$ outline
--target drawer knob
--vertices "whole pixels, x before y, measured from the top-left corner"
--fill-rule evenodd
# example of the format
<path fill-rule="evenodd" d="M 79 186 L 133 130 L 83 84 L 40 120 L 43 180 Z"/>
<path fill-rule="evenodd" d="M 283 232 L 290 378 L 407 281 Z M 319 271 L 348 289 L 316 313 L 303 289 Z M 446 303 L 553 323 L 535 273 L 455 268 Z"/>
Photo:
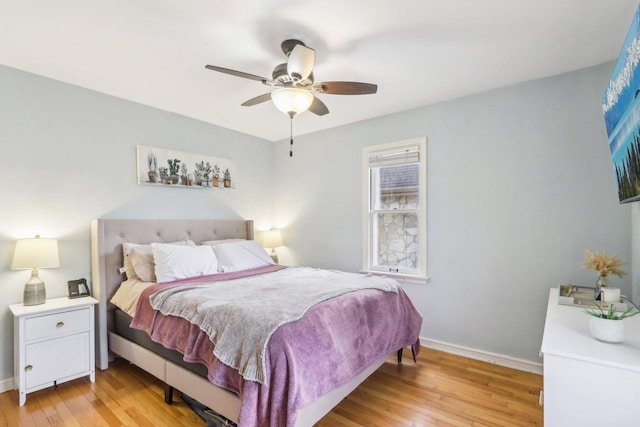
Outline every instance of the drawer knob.
<path fill-rule="evenodd" d="M 33 367 L 32 365 L 28 365 L 24 367 L 25 371 L 30 371 L 34 368 Z"/>
<path fill-rule="evenodd" d="M 64 327 L 64 322 L 61 321 L 57 323 L 56 326 L 57 328 L 61 328 Z"/>

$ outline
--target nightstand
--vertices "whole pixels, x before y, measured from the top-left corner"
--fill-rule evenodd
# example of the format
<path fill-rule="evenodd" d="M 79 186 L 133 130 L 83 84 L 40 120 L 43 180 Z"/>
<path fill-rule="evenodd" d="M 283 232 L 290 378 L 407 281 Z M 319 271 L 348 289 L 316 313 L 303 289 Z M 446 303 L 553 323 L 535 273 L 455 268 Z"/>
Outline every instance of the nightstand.
<path fill-rule="evenodd" d="M 43 304 L 30 306 L 15 304 L 9 306 L 14 316 L 14 388 L 19 389 L 19 405 L 24 405 L 28 393 L 81 377 L 89 375 L 91 383 L 95 381 L 95 344 L 94 306 L 98 301 L 90 297 L 71 299 L 65 297 L 61 298 L 49 299 Z"/>

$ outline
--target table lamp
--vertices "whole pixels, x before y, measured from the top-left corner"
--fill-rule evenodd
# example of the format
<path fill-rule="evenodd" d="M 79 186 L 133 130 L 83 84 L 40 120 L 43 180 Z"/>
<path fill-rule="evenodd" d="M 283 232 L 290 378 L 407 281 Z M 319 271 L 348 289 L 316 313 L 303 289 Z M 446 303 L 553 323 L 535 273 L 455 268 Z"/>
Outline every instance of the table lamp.
<path fill-rule="evenodd" d="M 59 260 L 58 243 L 56 239 L 42 238 L 38 234 L 35 238 L 17 239 L 14 254 L 11 266 L 12 269 L 32 269 L 31 277 L 25 284 L 23 300 L 23 304 L 26 306 L 42 304 L 46 301 L 46 291 L 44 283 L 39 277 L 38 268 L 55 268 L 60 266 Z"/>
<path fill-rule="evenodd" d="M 273 260 L 277 265 L 278 262 L 278 257 L 275 251 L 275 248 L 283 246 L 280 230 L 276 229 L 272 229 L 263 232 L 263 247 L 267 248 L 271 248 L 271 252 L 270 255 Z"/>

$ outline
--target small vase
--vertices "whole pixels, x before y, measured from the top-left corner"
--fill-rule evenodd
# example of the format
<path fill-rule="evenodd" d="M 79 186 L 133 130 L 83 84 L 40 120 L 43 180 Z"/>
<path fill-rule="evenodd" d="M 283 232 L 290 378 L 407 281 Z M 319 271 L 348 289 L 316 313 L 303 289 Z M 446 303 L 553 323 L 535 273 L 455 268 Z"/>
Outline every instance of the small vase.
<path fill-rule="evenodd" d="M 607 277 L 608 276 L 599 276 L 598 280 L 596 281 L 596 285 L 597 289 L 598 289 L 602 287 L 607 287 L 609 284 Z"/>
<path fill-rule="evenodd" d="M 624 340 L 625 332 L 624 320 L 614 320 L 601 318 L 593 316 L 590 316 L 589 327 L 590 332 L 593 337 L 602 342 L 609 343 L 619 343 Z"/>
<path fill-rule="evenodd" d="M 602 300 L 602 288 L 607 288 L 608 284 L 607 276 L 599 276 L 595 284 L 595 291 L 594 296 L 595 300 L 599 301 Z"/>

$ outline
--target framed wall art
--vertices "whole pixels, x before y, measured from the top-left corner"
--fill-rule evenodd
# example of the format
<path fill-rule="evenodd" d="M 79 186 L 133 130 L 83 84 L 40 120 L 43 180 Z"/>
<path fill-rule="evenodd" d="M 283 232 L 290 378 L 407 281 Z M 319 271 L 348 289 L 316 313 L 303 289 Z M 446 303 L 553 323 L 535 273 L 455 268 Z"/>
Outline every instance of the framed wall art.
<path fill-rule="evenodd" d="M 640 200 L 640 73 L 638 69 L 640 62 L 640 7 L 638 7 L 630 26 L 619 56 L 612 73 L 602 101 L 602 106 L 611 157 L 614 169 L 618 195 L 620 203 L 626 203 Z"/>
<path fill-rule="evenodd" d="M 137 145 L 137 181 L 139 185 L 169 186 L 208 189 L 235 189 L 235 183 L 233 176 L 235 170 L 233 162 L 229 159 L 141 145 Z"/>

